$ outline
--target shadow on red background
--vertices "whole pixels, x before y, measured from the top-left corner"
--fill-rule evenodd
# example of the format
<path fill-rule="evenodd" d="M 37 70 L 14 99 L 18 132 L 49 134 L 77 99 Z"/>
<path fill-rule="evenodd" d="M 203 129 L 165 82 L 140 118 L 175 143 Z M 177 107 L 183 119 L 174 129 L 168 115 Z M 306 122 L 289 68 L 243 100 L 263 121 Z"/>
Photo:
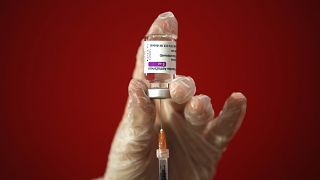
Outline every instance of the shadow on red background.
<path fill-rule="evenodd" d="M 198 93 L 208 94 L 212 99 L 216 113 L 220 110 L 225 99 L 234 91 L 242 91 L 248 97 L 248 111 L 244 124 L 224 155 L 218 169 L 216 180 L 239 179 L 319 179 L 319 131 L 320 123 L 318 107 L 319 97 L 319 32 L 319 6 L 315 3 L 303 1 L 298 2 L 286 1 L 244 1 L 240 2 L 220 1 L 172 2 L 168 1 L 120 2 L 89 1 L 75 2 L 39 2 L 1 2 L 1 53 L 0 57 L 1 103 L 1 127 L 0 131 L 1 143 L 1 169 L 0 179 L 88 179 L 103 175 L 112 138 L 123 112 L 127 94 L 127 87 L 134 65 L 136 51 L 141 39 L 159 13 L 169 10 L 173 11 L 179 22 L 178 57 L 178 73 L 192 76 L 196 81 Z"/>

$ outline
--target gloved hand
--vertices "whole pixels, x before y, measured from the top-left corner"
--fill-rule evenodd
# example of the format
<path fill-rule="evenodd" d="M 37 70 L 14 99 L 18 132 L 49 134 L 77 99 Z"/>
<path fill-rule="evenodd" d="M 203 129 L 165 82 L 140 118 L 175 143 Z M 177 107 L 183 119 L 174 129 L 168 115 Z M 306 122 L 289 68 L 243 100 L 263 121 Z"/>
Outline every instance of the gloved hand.
<path fill-rule="evenodd" d="M 142 180 L 154 180 L 158 179 L 158 160 L 156 157 L 156 150 L 158 147 L 158 135 L 160 127 L 160 118 L 167 136 L 168 147 L 170 151 L 169 166 L 169 176 L 170 180 L 209 180 L 213 177 L 217 163 L 230 140 L 240 126 L 245 114 L 246 108 L 246 98 L 240 93 L 234 93 L 227 99 L 223 108 L 218 117 L 214 118 L 214 112 L 212 107 L 210 98 L 205 95 L 194 95 L 196 91 L 195 83 L 191 77 L 179 76 L 170 83 L 170 93 L 172 98 L 161 100 L 161 112 L 159 108 L 159 100 L 150 100 L 146 94 L 147 88 L 147 83 L 144 79 L 143 70 L 143 45 L 141 45 L 138 50 L 133 78 L 128 86 L 129 95 L 124 115 L 115 135 L 109 155 L 107 169 L 104 178 L 108 180 L 129 180 L 133 179 Z M 177 22 L 172 13 L 168 12 L 159 15 L 151 27 L 148 33 L 169 33 L 177 34 Z"/>

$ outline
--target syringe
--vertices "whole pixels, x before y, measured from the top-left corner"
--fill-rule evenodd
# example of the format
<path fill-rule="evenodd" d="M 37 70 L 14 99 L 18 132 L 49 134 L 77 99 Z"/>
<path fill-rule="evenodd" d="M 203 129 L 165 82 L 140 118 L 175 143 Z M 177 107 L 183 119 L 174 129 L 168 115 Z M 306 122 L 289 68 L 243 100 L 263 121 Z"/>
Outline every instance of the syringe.
<path fill-rule="evenodd" d="M 159 149 L 156 150 L 156 154 L 158 159 L 159 159 L 159 180 L 168 180 L 168 163 L 169 153 L 169 149 L 167 149 L 166 140 L 166 138 L 164 130 L 161 127 L 159 135 Z"/>

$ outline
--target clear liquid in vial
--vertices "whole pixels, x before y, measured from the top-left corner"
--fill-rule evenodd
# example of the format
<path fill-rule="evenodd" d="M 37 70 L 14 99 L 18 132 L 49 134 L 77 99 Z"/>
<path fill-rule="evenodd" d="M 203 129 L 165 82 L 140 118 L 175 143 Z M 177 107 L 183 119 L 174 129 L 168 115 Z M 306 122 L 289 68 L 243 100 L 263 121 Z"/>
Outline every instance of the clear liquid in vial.
<path fill-rule="evenodd" d="M 167 88 L 169 87 L 169 83 L 175 78 L 176 74 L 175 72 L 173 73 L 144 73 L 146 80 L 148 80 L 150 83 L 150 87 L 148 88 Z M 176 42 L 177 38 L 177 36 L 176 35 L 168 34 L 150 34 L 152 35 L 147 35 L 144 40 L 145 41 L 171 41 Z"/>

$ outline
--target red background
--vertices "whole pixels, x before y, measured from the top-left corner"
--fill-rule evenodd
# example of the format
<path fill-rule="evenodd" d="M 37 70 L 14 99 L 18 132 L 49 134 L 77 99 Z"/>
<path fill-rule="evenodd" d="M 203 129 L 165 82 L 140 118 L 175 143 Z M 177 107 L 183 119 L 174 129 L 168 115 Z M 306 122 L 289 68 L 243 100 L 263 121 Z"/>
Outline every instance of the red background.
<path fill-rule="evenodd" d="M 220 111 L 224 101 L 233 91 L 241 91 L 248 97 L 247 115 L 242 127 L 224 155 L 218 168 L 216 180 L 241 179 L 320 179 L 319 112 L 319 62 L 320 58 L 319 17 L 320 8 L 315 2 L 274 0 L 232 2 L 228 1 L 218 1 L 172 2 L 164 0 L 153 2 L 121 1 L 113 2 L 101 1 L 1 2 L 1 47 L 0 65 L 1 95 L 0 133 L 1 143 L 0 152 L 1 158 L 0 179 L 88 179 L 103 175 L 112 138 L 122 115 L 127 95 L 127 88 L 135 61 L 135 54 L 141 39 L 159 13 L 169 10 L 173 11 L 179 22 L 178 57 L 178 74 L 190 75 L 195 79 L 198 93 L 208 94 L 212 99 L 216 112 Z"/>

